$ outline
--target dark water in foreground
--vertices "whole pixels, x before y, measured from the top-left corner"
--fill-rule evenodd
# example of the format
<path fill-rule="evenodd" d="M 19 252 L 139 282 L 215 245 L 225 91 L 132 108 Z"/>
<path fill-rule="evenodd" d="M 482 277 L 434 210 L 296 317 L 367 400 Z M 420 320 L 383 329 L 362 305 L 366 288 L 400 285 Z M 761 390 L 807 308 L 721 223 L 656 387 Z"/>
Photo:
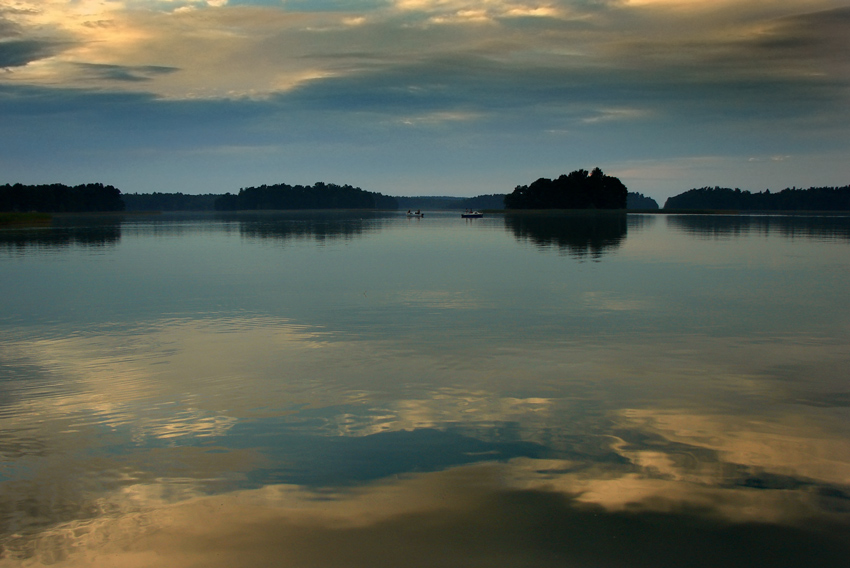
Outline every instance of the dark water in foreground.
<path fill-rule="evenodd" d="M 637 215 L 488 217 L 468 221 L 448 212 L 411 220 L 397 214 L 271 214 L 59 219 L 52 228 L 0 230 L 0 566 L 347 567 L 847 566 L 850 550 L 850 217 L 642 216 Z"/>

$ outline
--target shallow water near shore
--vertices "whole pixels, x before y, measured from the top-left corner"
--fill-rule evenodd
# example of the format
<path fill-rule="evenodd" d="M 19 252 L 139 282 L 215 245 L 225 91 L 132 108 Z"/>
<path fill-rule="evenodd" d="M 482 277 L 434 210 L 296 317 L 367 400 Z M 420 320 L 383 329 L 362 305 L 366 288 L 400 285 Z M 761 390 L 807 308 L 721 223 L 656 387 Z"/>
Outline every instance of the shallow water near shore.
<path fill-rule="evenodd" d="M 832 216 L 489 215 L 477 220 L 442 211 L 411 219 L 400 213 L 324 212 L 54 218 L 53 225 L 0 231 L 0 566 L 751 566 L 844 566 L 850 552 L 850 235 L 850 217 Z"/>

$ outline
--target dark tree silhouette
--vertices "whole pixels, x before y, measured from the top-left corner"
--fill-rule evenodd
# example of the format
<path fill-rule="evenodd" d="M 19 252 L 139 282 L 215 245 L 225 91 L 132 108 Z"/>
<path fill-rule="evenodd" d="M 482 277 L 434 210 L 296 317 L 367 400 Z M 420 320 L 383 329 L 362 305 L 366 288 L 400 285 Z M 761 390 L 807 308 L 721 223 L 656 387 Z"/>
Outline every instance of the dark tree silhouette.
<path fill-rule="evenodd" d="M 748 210 L 769 210 L 782 211 L 805 210 L 815 211 L 850 210 L 850 185 L 841 187 L 813 187 L 806 190 L 794 188 L 785 189 L 777 193 L 772 193 L 768 190 L 756 193 L 729 188 L 711 187 L 696 188 L 667 199 L 663 209 Z"/>
<path fill-rule="evenodd" d="M 505 194 L 484 194 L 462 200 L 461 207 L 465 209 L 473 209 L 477 210 L 490 209 L 503 209 Z"/>
<path fill-rule="evenodd" d="M 213 194 L 195 195 L 179 193 L 163 193 L 156 192 L 148 194 L 126 194 L 122 195 L 127 211 L 212 211 L 216 200 L 221 195 Z"/>
<path fill-rule="evenodd" d="M 577 170 L 553 180 L 542 177 L 528 186 L 519 186 L 504 198 L 505 209 L 626 209 L 628 190 L 618 178 L 605 175 L 598 167 L 589 173 L 585 170 Z"/>
<path fill-rule="evenodd" d="M 120 190 L 110 185 L 105 186 L 100 183 L 91 183 L 71 187 L 61 184 L 37 185 L 7 184 L 0 187 L 0 211 L 13 212 L 45 212 L 49 213 L 68 212 L 92 212 L 123 211 L 125 206 L 122 200 Z"/>
<path fill-rule="evenodd" d="M 292 186 L 285 184 L 267 185 L 240 189 L 239 193 L 235 195 L 228 193 L 215 200 L 215 209 L 219 211 L 248 210 L 287 210 L 310 209 L 397 209 L 397 204 L 393 198 L 377 193 L 368 192 L 348 185 L 342 186 L 318 182 L 312 186 Z"/>
<path fill-rule="evenodd" d="M 627 209 L 644 209 L 648 210 L 650 209 L 655 210 L 659 209 L 659 205 L 655 200 L 640 193 L 634 192 L 629 192 L 627 196 Z"/>

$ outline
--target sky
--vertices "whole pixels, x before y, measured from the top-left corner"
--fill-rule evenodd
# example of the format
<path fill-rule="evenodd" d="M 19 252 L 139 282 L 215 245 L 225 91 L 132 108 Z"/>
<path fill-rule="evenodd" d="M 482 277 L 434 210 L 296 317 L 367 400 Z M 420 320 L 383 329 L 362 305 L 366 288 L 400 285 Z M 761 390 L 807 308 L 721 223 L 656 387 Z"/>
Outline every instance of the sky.
<path fill-rule="evenodd" d="M 343 183 L 390 195 L 473 195 L 508 192 L 537 179 L 597 167 L 658 202 L 694 187 L 719 186 L 755 190 L 850 185 L 850 0 L 0 0 L 0 183 L 107 183 L 127 192 L 225 193 L 260 184 Z"/>

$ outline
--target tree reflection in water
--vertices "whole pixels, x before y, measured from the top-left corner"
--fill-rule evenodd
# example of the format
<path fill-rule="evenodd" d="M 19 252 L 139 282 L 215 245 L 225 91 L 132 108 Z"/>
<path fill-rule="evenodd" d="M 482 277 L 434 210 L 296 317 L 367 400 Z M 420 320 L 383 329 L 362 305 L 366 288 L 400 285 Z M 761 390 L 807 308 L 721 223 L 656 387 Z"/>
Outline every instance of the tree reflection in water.
<path fill-rule="evenodd" d="M 717 214 L 715 215 L 670 215 L 666 217 L 668 225 L 679 231 L 699 237 L 728 238 L 743 236 L 752 234 L 766 236 L 773 234 L 788 238 L 799 238 L 850 241 L 850 216 L 836 215 L 755 215 Z"/>
<path fill-rule="evenodd" d="M 91 249 L 116 246 L 121 238 L 122 231 L 120 218 L 115 218 L 95 220 L 82 226 L 64 225 L 54 220 L 52 226 L 4 231 L 0 231 L 0 252 L 11 254 L 22 254 L 32 250 L 60 250 L 76 247 Z"/>
<path fill-rule="evenodd" d="M 230 215 L 219 214 L 220 218 L 239 220 L 240 233 L 243 237 L 255 239 L 268 239 L 280 241 L 299 240 L 312 240 L 318 243 L 341 240 L 346 241 L 378 232 L 392 218 L 397 218 L 399 214 L 392 212 L 356 211 L 327 211 L 248 212 Z"/>
<path fill-rule="evenodd" d="M 603 212 L 589 211 L 570 213 L 506 213 L 505 218 L 506 228 L 510 230 L 518 240 L 529 241 L 542 248 L 556 247 L 573 257 L 582 259 L 588 257 L 595 260 L 601 259 L 605 254 L 618 248 L 625 240 L 628 228 L 626 212 Z"/>

